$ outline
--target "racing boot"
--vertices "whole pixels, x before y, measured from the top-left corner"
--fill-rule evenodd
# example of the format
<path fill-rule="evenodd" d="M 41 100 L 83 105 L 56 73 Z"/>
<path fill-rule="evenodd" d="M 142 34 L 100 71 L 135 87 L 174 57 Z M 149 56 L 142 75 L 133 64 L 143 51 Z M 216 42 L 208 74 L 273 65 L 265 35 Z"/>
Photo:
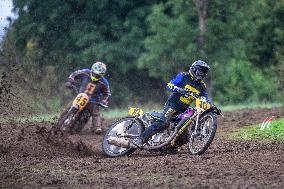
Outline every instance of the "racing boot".
<path fill-rule="evenodd" d="M 98 135 L 100 135 L 102 133 L 101 122 L 101 117 L 99 113 L 95 112 L 94 114 L 93 112 L 92 118 L 92 122 L 93 132 Z"/>
<path fill-rule="evenodd" d="M 102 132 L 102 128 L 100 127 L 98 127 L 94 130 L 95 134 L 100 135 Z"/>

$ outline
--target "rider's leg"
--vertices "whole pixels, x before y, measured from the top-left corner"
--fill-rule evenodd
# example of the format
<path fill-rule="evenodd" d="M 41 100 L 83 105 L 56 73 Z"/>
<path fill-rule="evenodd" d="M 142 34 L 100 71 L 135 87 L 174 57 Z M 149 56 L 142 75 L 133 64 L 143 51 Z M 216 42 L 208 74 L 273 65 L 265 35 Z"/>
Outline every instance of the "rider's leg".
<path fill-rule="evenodd" d="M 170 107 L 169 107 L 163 111 L 163 117 L 155 122 L 149 127 L 141 134 L 141 138 L 143 138 L 145 142 L 146 141 L 150 138 L 155 134 L 162 131 L 167 128 L 167 126 L 171 117 L 176 114 L 176 110 Z"/>
<path fill-rule="evenodd" d="M 102 129 L 101 124 L 102 124 L 101 122 L 101 118 L 100 109 L 98 105 L 93 105 L 91 112 L 92 116 L 92 129 L 95 133 L 99 135 L 100 134 L 102 133 Z"/>
<path fill-rule="evenodd" d="M 160 120 L 158 120 L 155 122 L 142 133 L 140 137 L 135 138 L 132 142 L 132 144 L 138 147 L 142 147 L 143 144 L 148 141 L 151 137 L 157 133 L 162 131 L 167 128 L 170 118 L 177 114 L 180 111 L 178 111 L 173 107 L 169 104 L 166 104 L 163 113 L 163 115 Z"/>

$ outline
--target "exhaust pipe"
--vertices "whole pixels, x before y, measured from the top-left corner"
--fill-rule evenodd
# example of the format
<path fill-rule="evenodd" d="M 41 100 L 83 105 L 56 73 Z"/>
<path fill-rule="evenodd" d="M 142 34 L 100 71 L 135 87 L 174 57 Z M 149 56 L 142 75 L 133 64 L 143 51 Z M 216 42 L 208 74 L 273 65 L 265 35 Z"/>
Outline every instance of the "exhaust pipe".
<path fill-rule="evenodd" d="M 119 146 L 121 147 L 128 148 L 130 147 L 130 143 L 129 141 L 124 139 L 125 138 L 121 138 L 110 136 L 107 140 L 108 143 L 112 145 Z"/>

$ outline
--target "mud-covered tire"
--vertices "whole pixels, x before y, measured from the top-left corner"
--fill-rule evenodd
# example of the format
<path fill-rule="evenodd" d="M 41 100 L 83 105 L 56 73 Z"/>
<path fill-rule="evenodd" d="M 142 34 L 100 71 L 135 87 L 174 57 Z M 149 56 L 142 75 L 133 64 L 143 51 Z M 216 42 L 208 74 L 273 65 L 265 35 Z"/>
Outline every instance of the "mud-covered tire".
<path fill-rule="evenodd" d="M 72 121 L 75 122 L 70 124 L 71 126 L 66 127 L 68 128 L 64 128 L 64 121 L 69 117 L 72 112 L 70 112 L 71 105 L 70 103 L 62 113 L 61 113 L 57 123 L 55 126 L 60 130 L 65 133 L 72 134 L 73 134 L 77 133 L 76 129 L 77 129 L 74 125 L 74 123 L 77 121 Z"/>
<path fill-rule="evenodd" d="M 64 123 L 64 122 L 69 115 L 68 112 L 71 106 L 72 105 L 68 106 L 67 107 L 60 115 L 58 120 L 56 124 L 56 127 L 60 129 L 61 131 Z"/>
<path fill-rule="evenodd" d="M 83 129 L 88 121 L 90 117 L 90 114 L 85 115 L 86 113 L 85 111 L 87 110 L 82 110 L 84 111 L 80 112 L 80 114 L 77 120 L 76 119 L 73 125 L 73 127 L 71 127 L 71 133 L 73 134 L 80 133 Z"/>
<path fill-rule="evenodd" d="M 70 109 L 72 105 L 70 102 L 65 109 L 60 115 L 57 124 L 55 126 L 63 132 L 71 134 L 76 134 L 81 132 L 88 120 L 90 116 L 89 114 L 86 118 L 86 116 L 84 116 L 85 120 L 82 120 L 82 117 L 86 110 L 81 111 L 79 117 L 75 120 L 73 120 L 69 127 L 68 126 L 67 130 L 63 131 L 64 123 L 64 122 L 72 112 L 70 112 Z"/>
<path fill-rule="evenodd" d="M 195 155 L 201 155 L 206 152 L 207 148 L 208 149 L 214 138 L 217 130 L 217 117 L 215 113 L 211 112 L 209 112 L 201 117 L 200 120 L 203 119 L 208 118 L 212 120 L 212 124 L 210 129 L 211 129 L 210 133 L 208 134 L 208 138 L 206 142 L 203 146 L 202 148 L 198 149 L 199 150 L 194 149 L 193 144 L 194 140 L 197 139 L 197 133 L 195 136 L 192 132 L 189 139 L 188 147 L 189 149 L 189 153 Z"/>
<path fill-rule="evenodd" d="M 74 125 L 75 124 L 72 128 L 71 126 L 70 134 L 76 134 L 81 132 L 84 127 L 85 126 L 80 124 L 82 123 L 76 123 L 75 121 Z"/>
<path fill-rule="evenodd" d="M 109 144 L 107 140 L 109 136 L 113 136 L 120 128 L 118 127 L 122 127 L 122 128 L 127 126 L 127 124 L 130 124 L 134 118 L 132 117 L 127 117 L 116 121 L 113 123 L 112 124 L 105 134 L 102 143 L 102 149 L 103 155 L 107 156 L 108 157 L 112 157 L 127 156 L 132 154 L 136 149 L 134 148 L 126 148 L 120 147 L 113 145 Z M 144 127 L 142 125 L 139 121 L 135 121 L 132 125 L 128 131 L 128 133 L 135 135 L 139 135 L 144 131 Z"/>

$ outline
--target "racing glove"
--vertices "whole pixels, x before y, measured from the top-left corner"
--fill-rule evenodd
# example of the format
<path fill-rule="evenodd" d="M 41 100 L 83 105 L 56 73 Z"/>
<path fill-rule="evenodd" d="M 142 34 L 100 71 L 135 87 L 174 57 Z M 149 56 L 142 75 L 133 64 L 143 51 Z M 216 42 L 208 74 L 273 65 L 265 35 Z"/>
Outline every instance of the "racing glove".
<path fill-rule="evenodd" d="M 69 77 L 67 83 L 66 81 L 65 86 L 69 89 L 73 89 L 74 87 L 75 80 L 73 78 Z"/>
<path fill-rule="evenodd" d="M 73 83 L 72 83 L 69 81 L 68 80 L 65 84 L 66 88 L 71 89 L 73 89 L 74 86 Z"/>

